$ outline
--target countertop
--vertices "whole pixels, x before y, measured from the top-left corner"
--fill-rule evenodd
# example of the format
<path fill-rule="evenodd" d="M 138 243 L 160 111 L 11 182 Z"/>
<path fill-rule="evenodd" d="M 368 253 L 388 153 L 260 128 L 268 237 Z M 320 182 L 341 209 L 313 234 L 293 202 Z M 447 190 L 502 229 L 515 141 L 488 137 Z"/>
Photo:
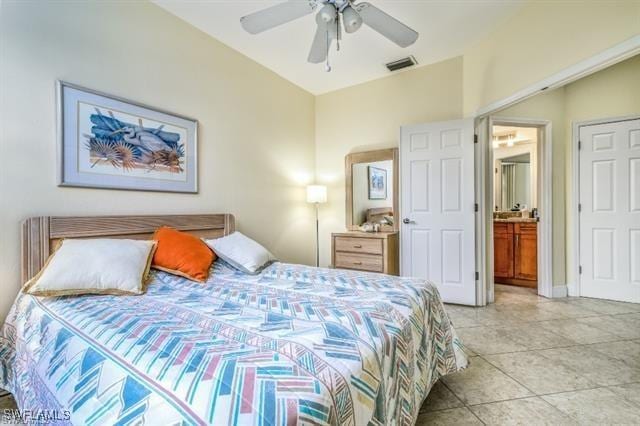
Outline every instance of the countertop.
<path fill-rule="evenodd" d="M 534 223 L 538 222 L 538 218 L 529 218 L 515 217 L 512 217 L 508 218 L 494 218 L 493 221 L 496 222 L 521 223 Z"/>

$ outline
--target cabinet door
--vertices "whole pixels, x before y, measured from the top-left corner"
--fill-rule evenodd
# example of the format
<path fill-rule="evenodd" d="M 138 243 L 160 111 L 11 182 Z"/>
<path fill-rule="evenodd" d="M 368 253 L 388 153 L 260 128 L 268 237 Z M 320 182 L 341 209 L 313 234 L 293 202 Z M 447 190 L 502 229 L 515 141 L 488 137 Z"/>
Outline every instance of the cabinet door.
<path fill-rule="evenodd" d="M 497 222 L 494 225 L 494 277 L 501 278 L 514 278 L 514 251 L 513 228 L 513 224 Z"/>
<path fill-rule="evenodd" d="M 537 224 L 533 223 L 517 224 L 514 225 L 515 247 L 515 278 L 519 279 L 537 281 Z"/>

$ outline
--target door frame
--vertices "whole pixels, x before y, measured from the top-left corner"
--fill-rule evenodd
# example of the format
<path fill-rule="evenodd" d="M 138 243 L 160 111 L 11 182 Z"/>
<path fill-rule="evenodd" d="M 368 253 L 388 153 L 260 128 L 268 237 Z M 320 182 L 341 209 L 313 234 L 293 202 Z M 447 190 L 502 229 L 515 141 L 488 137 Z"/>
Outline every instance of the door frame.
<path fill-rule="evenodd" d="M 585 127 L 593 125 L 604 124 L 640 119 L 640 114 L 636 115 L 622 116 L 572 122 L 572 131 L 570 155 L 571 163 L 571 203 L 570 216 L 573 223 L 572 230 L 572 236 L 566 240 L 573 246 L 568 248 L 568 264 L 573 276 L 567 278 L 568 295 L 578 297 L 581 295 L 580 264 L 580 217 L 579 209 L 580 199 L 580 165 L 579 132 L 581 127 Z"/>
<path fill-rule="evenodd" d="M 482 166 L 485 182 L 483 190 L 487 196 L 482 198 L 489 202 L 485 202 L 482 208 L 485 214 L 485 219 L 481 225 L 480 232 L 486 236 L 489 249 L 486 254 L 487 276 L 485 293 L 489 303 L 494 301 L 493 248 L 493 198 L 494 190 L 493 179 L 494 159 L 492 145 L 492 130 L 494 125 L 532 127 L 538 129 L 537 154 L 537 183 L 537 207 L 539 212 L 537 253 L 538 259 L 538 282 L 537 291 L 539 295 L 550 298 L 554 297 L 552 273 L 553 269 L 552 240 L 552 157 L 553 145 L 551 121 L 538 119 L 496 116 L 489 116 L 488 125 L 488 137 L 483 141 L 484 146 L 479 147 L 486 152 L 486 160 Z"/>
<path fill-rule="evenodd" d="M 576 63 L 520 90 L 509 96 L 488 104 L 475 111 L 472 115 L 475 119 L 479 145 L 485 145 L 489 134 L 489 117 L 508 107 L 516 104 L 547 90 L 564 86 L 572 82 L 632 57 L 640 53 L 640 35 L 636 35 L 586 59 Z M 479 278 L 477 285 L 477 306 L 483 306 L 494 301 L 488 297 L 488 282 L 493 280 L 489 275 L 493 267 L 493 263 L 489 264 L 487 253 L 493 251 L 493 241 L 487 241 L 486 224 L 486 204 L 492 205 L 492 200 L 486 198 L 490 195 L 485 189 L 487 184 L 485 171 L 487 151 L 476 145 L 475 169 L 476 179 L 476 199 L 479 204 L 479 210 L 476 220 L 476 266 Z M 555 297 L 562 297 L 566 296 L 568 286 L 566 278 L 558 289 Z M 570 250 L 568 256 L 576 256 Z"/>

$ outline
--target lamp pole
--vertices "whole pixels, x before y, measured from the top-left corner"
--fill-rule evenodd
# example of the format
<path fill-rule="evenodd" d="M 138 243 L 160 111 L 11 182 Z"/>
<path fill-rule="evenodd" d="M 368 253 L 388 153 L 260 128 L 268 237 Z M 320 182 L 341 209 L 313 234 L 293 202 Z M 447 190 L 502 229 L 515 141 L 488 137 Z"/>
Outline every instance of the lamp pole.
<path fill-rule="evenodd" d="M 327 200 L 326 186 L 322 185 L 307 185 L 307 202 L 310 203 L 315 204 L 316 228 L 316 267 L 319 267 L 319 203 L 325 203 Z"/>
<path fill-rule="evenodd" d="M 317 202 L 315 203 L 316 223 L 316 267 L 319 267 L 319 203 Z"/>

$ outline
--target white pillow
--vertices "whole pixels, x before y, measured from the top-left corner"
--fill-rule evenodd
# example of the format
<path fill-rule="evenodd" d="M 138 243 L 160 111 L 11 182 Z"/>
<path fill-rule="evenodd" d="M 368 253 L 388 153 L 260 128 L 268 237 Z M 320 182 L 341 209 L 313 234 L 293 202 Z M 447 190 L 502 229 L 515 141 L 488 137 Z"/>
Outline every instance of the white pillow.
<path fill-rule="evenodd" d="M 144 288 L 157 242 L 149 240 L 102 239 L 64 239 L 39 273 L 25 284 L 24 292 L 39 296 L 56 296 L 90 294 L 140 294 L 144 292 Z"/>
<path fill-rule="evenodd" d="M 229 235 L 221 238 L 209 240 L 205 240 L 206 244 L 221 258 L 236 268 L 248 274 L 256 274 L 269 264 L 276 260 L 274 256 L 260 244 L 237 231 Z"/>

